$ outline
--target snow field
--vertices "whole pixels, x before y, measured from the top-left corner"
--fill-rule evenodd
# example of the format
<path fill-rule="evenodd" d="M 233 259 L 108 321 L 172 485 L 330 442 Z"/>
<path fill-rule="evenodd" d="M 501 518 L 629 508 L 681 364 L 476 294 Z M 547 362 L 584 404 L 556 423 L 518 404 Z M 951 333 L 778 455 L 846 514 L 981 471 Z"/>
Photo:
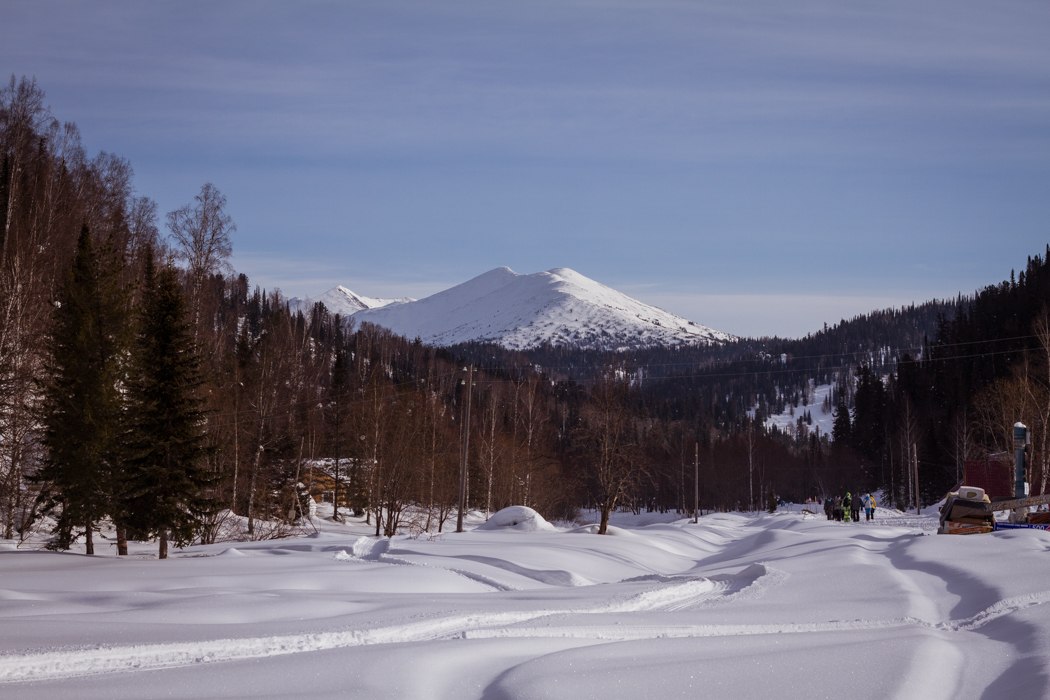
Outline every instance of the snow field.
<path fill-rule="evenodd" d="M 1045 698 L 1050 675 L 1050 535 L 1040 531 L 1016 531 L 969 537 L 928 535 L 922 527 L 835 523 L 796 512 L 771 515 L 720 514 L 642 526 L 621 515 L 610 537 L 588 534 L 586 527 L 552 527 L 540 519 L 531 523 L 507 512 L 466 533 L 385 540 L 365 536 L 363 524 L 324 524 L 319 535 L 285 540 L 190 547 L 166 561 L 0 549 L 0 698 L 228 698 L 291 697 L 504 698 L 661 696 L 766 698 L 796 688 L 813 697 L 836 697 L 845 682 L 853 698 L 911 698 L 1002 697 L 1005 692 Z"/>

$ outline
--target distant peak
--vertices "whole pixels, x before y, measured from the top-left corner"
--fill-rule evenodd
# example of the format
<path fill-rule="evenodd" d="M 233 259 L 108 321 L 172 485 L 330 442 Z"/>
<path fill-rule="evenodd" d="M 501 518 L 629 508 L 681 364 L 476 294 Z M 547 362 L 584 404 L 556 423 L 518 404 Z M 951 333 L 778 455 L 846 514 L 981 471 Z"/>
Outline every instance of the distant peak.
<path fill-rule="evenodd" d="M 334 292 L 353 299 L 360 299 L 361 297 L 356 293 L 345 286 L 339 285 L 334 290 L 330 290 L 329 294 Z"/>
<path fill-rule="evenodd" d="M 581 276 L 579 273 L 572 269 L 567 267 L 559 267 L 557 268 L 553 268 L 547 271 L 550 274 L 560 276 Z"/>
<path fill-rule="evenodd" d="M 593 282 L 594 281 L 573 269 L 565 267 L 561 267 L 548 270 L 547 274 L 565 281 L 579 283 Z"/>
<path fill-rule="evenodd" d="M 482 274 L 475 278 L 476 279 L 490 278 L 509 279 L 517 278 L 519 275 L 510 268 L 506 266 L 500 266 Z"/>
<path fill-rule="evenodd" d="M 360 321 L 374 323 L 406 337 L 418 337 L 428 344 L 445 346 L 468 342 L 495 342 L 513 350 L 549 345 L 608 350 L 621 350 L 644 347 L 719 344 L 732 339 L 729 335 L 700 325 L 634 299 L 567 267 L 556 267 L 543 272 L 520 274 L 505 265 L 489 270 L 467 281 L 414 302 L 387 305 L 380 309 L 366 297 L 355 317 Z M 350 303 L 349 293 L 341 301 Z"/>
<path fill-rule="evenodd" d="M 508 267 L 504 266 L 495 268 L 476 277 L 452 289 L 466 289 L 471 290 L 475 294 L 485 294 L 502 288 L 520 278 L 521 276 Z"/>
<path fill-rule="evenodd" d="M 393 304 L 412 301 L 412 299 L 405 297 L 393 299 L 381 299 L 361 295 L 342 285 L 337 285 L 326 292 L 316 297 L 303 299 L 294 298 L 289 300 L 292 308 L 303 310 L 307 309 L 315 303 L 320 302 L 332 313 L 337 313 L 344 316 L 349 316 L 364 309 L 377 308 Z"/>

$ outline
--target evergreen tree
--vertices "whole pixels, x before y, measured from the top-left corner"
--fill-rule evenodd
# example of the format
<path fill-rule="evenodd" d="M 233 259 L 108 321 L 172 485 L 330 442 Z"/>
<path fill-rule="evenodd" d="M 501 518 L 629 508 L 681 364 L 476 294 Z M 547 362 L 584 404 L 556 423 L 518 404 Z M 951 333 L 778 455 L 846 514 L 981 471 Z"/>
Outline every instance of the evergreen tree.
<path fill-rule="evenodd" d="M 852 438 L 852 428 L 850 412 L 843 399 L 841 397 L 837 404 L 834 412 L 832 430 L 832 439 L 835 444 L 839 446 L 849 446 Z"/>
<path fill-rule="evenodd" d="M 57 549 L 68 549 L 74 539 L 74 528 L 84 528 L 87 554 L 94 554 L 92 533 L 95 526 L 111 509 L 111 489 L 119 463 L 114 448 L 120 425 L 120 398 L 117 382 L 118 334 L 114 332 L 115 318 L 112 290 L 99 275 L 100 266 L 88 229 L 83 227 L 71 270 L 59 299 L 52 335 L 49 374 L 43 407 L 44 441 L 47 452 L 45 464 L 37 478 L 44 484 L 40 497 L 45 509 L 56 513 L 55 537 L 50 545 Z"/>
<path fill-rule="evenodd" d="M 122 501 L 130 530 L 140 536 L 159 538 L 159 558 L 166 558 L 169 539 L 178 547 L 190 543 L 200 529 L 202 522 L 217 506 L 209 491 L 212 480 L 206 469 L 205 417 L 200 396 L 202 383 L 197 352 L 175 269 L 169 266 L 156 270 L 148 254 L 139 331 L 132 359 L 132 370 L 128 388 L 130 429 L 126 442 L 128 448 L 127 473 Z"/>
<path fill-rule="evenodd" d="M 852 428 L 852 443 L 858 453 L 874 464 L 881 463 L 886 439 L 888 414 L 886 390 L 880 378 L 875 375 L 866 364 L 858 370 L 858 381 L 855 397 L 855 404 Z"/>

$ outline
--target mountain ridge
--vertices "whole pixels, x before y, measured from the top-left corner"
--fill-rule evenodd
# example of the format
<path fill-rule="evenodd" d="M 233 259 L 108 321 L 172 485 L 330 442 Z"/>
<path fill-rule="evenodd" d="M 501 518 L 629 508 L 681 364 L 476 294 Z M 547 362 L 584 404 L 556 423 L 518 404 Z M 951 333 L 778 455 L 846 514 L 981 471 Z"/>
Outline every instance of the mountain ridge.
<path fill-rule="evenodd" d="M 419 300 L 376 300 L 356 294 L 344 287 L 337 287 L 314 300 L 292 300 L 300 306 L 322 300 L 330 311 L 352 317 L 357 322 L 369 322 L 410 338 L 419 338 L 429 345 L 448 346 L 469 342 L 491 342 L 516 351 L 546 345 L 617 351 L 647 347 L 720 344 L 734 340 L 733 336 L 644 303 L 563 266 L 531 274 L 518 274 L 506 266 L 494 268 L 469 280 Z"/>
<path fill-rule="evenodd" d="M 289 299 L 289 303 L 292 309 L 307 312 L 312 305 L 318 302 L 323 303 L 330 313 L 348 317 L 362 310 L 373 308 L 380 308 L 392 304 L 412 302 L 416 300 L 409 297 L 403 297 L 391 299 L 369 297 L 358 294 L 344 286 L 338 285 L 317 297 L 304 299 L 296 298 Z"/>

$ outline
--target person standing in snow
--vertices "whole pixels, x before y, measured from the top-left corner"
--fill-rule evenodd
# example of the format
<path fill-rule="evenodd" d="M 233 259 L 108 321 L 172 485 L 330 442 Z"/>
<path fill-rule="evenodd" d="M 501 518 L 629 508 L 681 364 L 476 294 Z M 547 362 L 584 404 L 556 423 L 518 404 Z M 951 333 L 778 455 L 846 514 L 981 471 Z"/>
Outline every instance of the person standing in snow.
<path fill-rule="evenodd" d="M 824 500 L 824 511 L 826 515 L 827 520 L 833 520 L 833 501 L 831 497 L 826 497 Z"/>
<path fill-rule="evenodd" d="M 870 494 L 868 494 L 869 503 L 867 509 L 867 520 L 874 520 L 874 515 L 877 504 L 876 500 L 874 496 Z"/>
<path fill-rule="evenodd" d="M 864 494 L 862 498 L 862 504 L 865 511 L 865 516 L 866 522 L 871 520 L 870 506 L 871 498 L 871 494 Z"/>
<path fill-rule="evenodd" d="M 859 522 L 860 511 L 862 506 L 862 500 L 859 494 L 852 495 L 851 508 L 852 521 Z"/>
<path fill-rule="evenodd" d="M 852 506 L 852 498 L 851 493 L 847 491 L 842 500 L 843 522 L 851 522 Z"/>

